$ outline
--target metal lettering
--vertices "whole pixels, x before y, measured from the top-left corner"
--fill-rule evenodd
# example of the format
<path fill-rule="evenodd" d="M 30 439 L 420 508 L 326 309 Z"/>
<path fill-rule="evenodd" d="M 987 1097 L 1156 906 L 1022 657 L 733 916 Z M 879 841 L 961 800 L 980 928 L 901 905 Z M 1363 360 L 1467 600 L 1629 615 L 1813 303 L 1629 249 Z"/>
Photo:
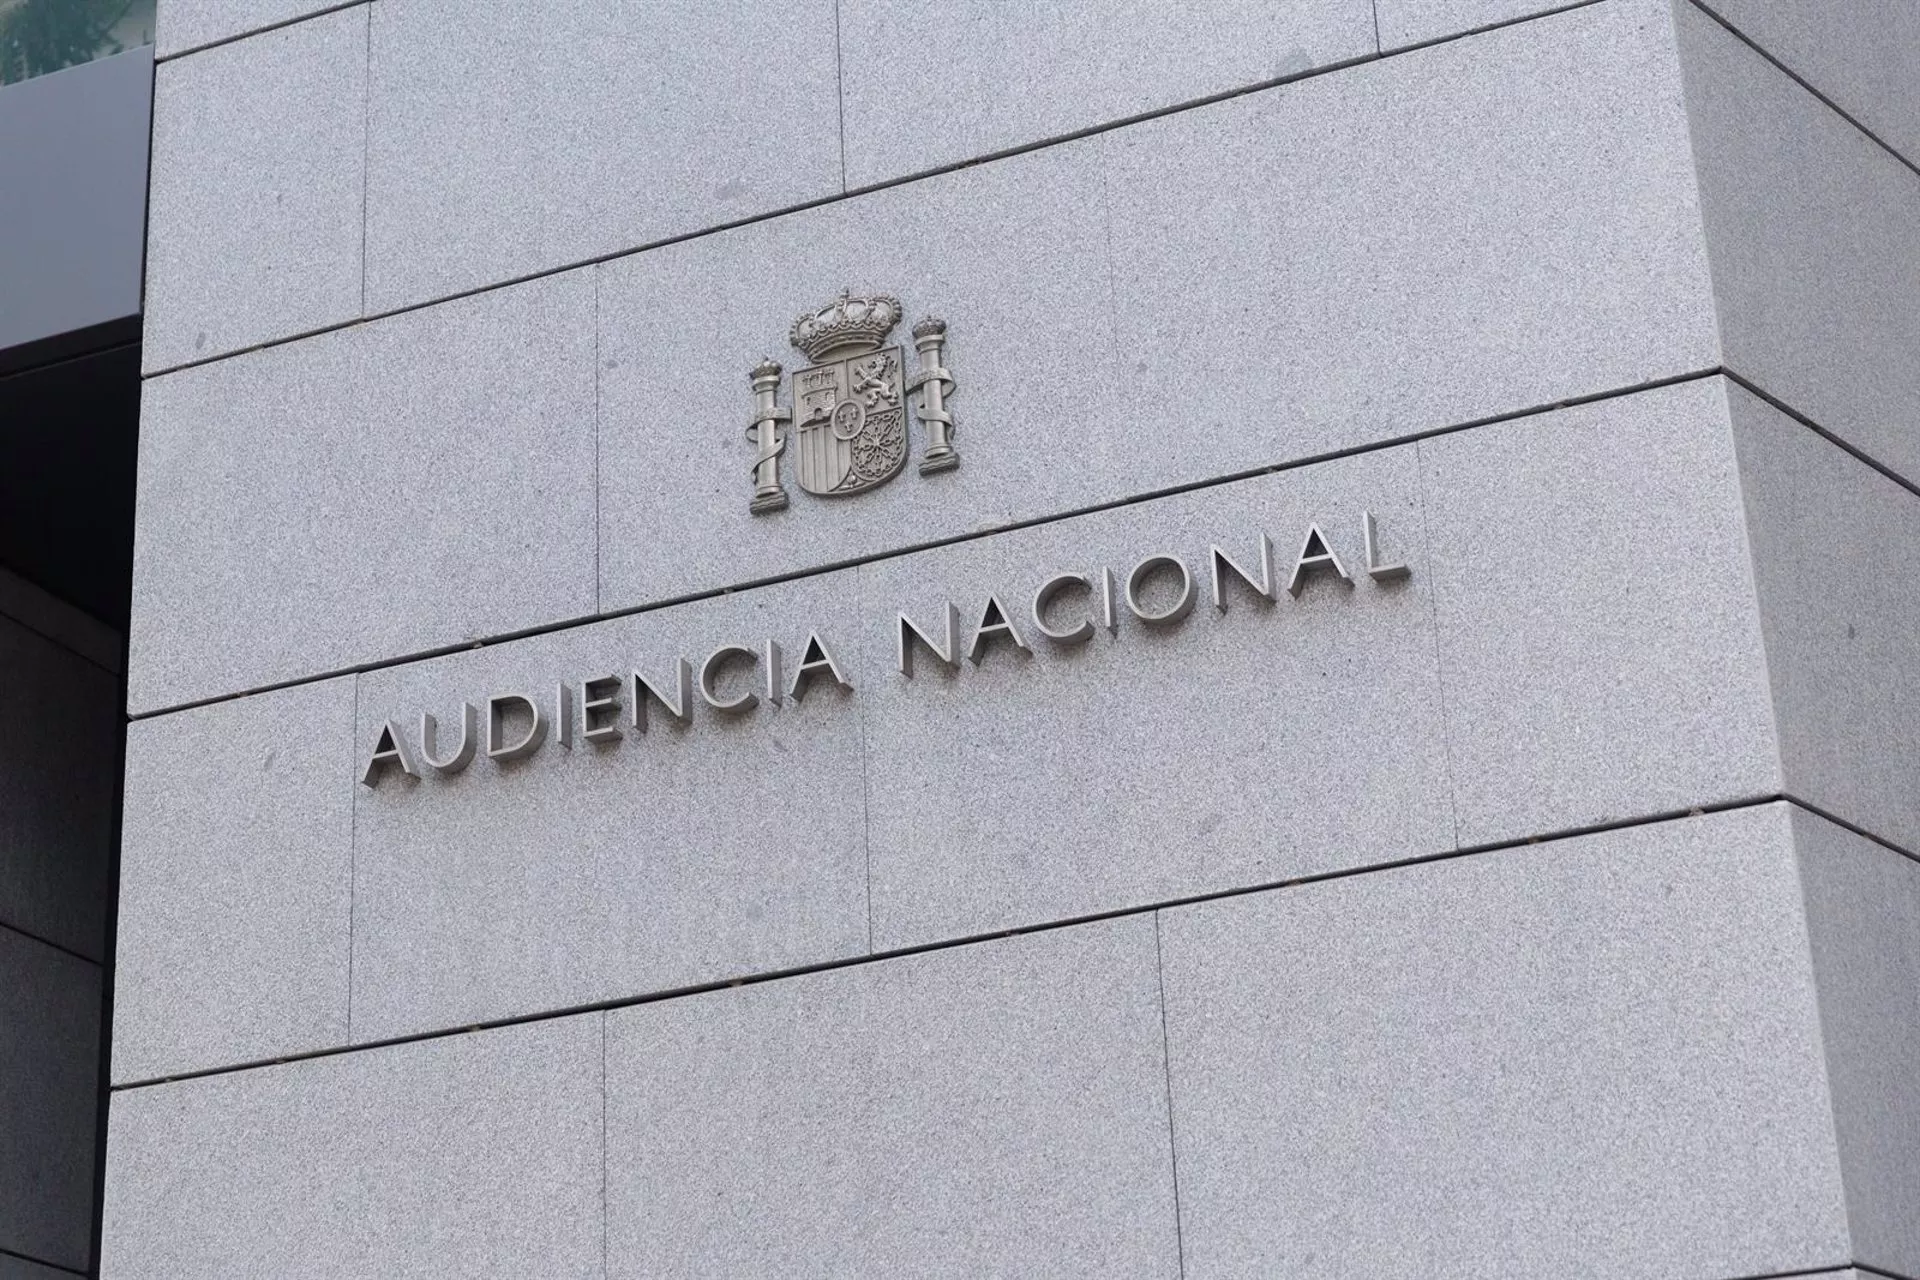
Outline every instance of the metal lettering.
<path fill-rule="evenodd" d="M 701 697 L 714 710 L 724 713 L 741 713 L 759 704 L 759 696 L 749 690 L 729 699 L 722 700 L 716 691 L 714 681 L 722 666 L 743 661 L 750 666 L 759 664 L 760 655 L 752 649 L 737 645 L 723 645 L 712 652 L 701 665 L 697 682 Z"/>
<path fill-rule="evenodd" d="M 574 708 L 575 704 L 574 691 L 567 682 L 559 682 L 556 687 L 555 712 L 554 722 L 556 739 L 563 748 L 571 751 L 573 744 L 575 717 Z"/>
<path fill-rule="evenodd" d="M 632 672 L 631 726 L 638 732 L 647 732 L 647 707 L 649 700 L 657 704 L 673 719 L 683 724 L 688 723 L 692 715 L 693 674 L 690 662 L 683 657 L 676 660 L 673 696 L 669 696 L 637 670 Z"/>
<path fill-rule="evenodd" d="M 407 776 L 418 779 L 419 775 L 402 733 L 393 721 L 386 721 L 378 732 L 361 777 L 362 784 L 370 788 L 376 787 L 384 769 L 397 768 Z"/>
<path fill-rule="evenodd" d="M 1136 565 L 1127 578 L 1125 596 L 1128 607 L 1142 622 L 1157 626 L 1172 625 L 1187 617 L 1193 608 L 1195 592 L 1190 572 L 1182 560 L 1170 554 L 1161 553 L 1147 557 Z M 1141 589 L 1154 572 L 1170 568 L 1179 574 L 1180 592 L 1174 604 L 1158 613 L 1147 610 L 1140 601 Z"/>
<path fill-rule="evenodd" d="M 983 608 L 981 618 L 968 648 L 967 659 L 975 665 L 979 665 L 986 651 L 995 640 L 1004 639 L 1025 654 L 1031 652 L 1025 641 L 1021 638 L 1005 609 L 994 595 L 989 595 Z"/>
<path fill-rule="evenodd" d="M 1075 586 L 1085 587 L 1089 592 L 1093 592 L 1093 583 L 1087 575 L 1076 573 L 1062 573 L 1048 580 L 1035 594 L 1031 610 L 1035 629 L 1043 636 L 1059 645 L 1077 645 L 1091 640 L 1095 633 L 1095 626 L 1090 617 L 1085 617 L 1073 628 L 1063 631 L 1055 631 L 1047 623 L 1046 614 L 1054 599 L 1063 592 Z"/>
<path fill-rule="evenodd" d="M 810 684 L 822 675 L 850 692 L 853 687 L 816 632 L 809 637 L 793 675 L 789 696 L 796 702 L 801 701 Z"/>
<path fill-rule="evenodd" d="M 914 649 L 921 646 L 940 663 L 950 668 L 957 668 L 959 656 L 958 640 L 959 622 L 957 607 L 951 601 L 943 603 L 944 643 L 937 643 L 903 612 L 897 614 L 897 665 L 901 673 L 910 678 L 914 675 Z"/>
<path fill-rule="evenodd" d="M 1388 564 L 1382 563 L 1379 557 L 1377 529 L 1375 519 L 1370 511 L 1363 511 L 1362 515 L 1367 573 L 1375 582 L 1382 582 L 1403 579 L 1410 576 L 1412 570 L 1403 562 Z"/>
<path fill-rule="evenodd" d="M 499 761 L 508 761 L 532 755 L 543 744 L 547 731 L 547 722 L 535 700 L 516 694 L 503 694 L 488 697 L 486 710 L 487 728 L 486 751 L 489 758 Z M 507 709 L 514 704 L 520 705 L 531 718 L 530 728 L 518 743 L 508 743 L 503 740 Z"/>
<path fill-rule="evenodd" d="M 1209 555 L 1213 596 L 1216 608 L 1223 613 L 1227 607 L 1224 592 L 1224 570 L 1229 571 L 1266 602 L 1274 603 L 1276 596 L 1271 539 L 1263 532 L 1259 537 L 1260 574 L 1258 580 L 1217 545 L 1211 546 Z"/>
<path fill-rule="evenodd" d="M 783 669 L 783 650 L 771 637 L 765 641 L 765 662 L 764 666 L 766 699 L 770 705 L 779 706 L 784 696 Z"/>
<path fill-rule="evenodd" d="M 1304 588 L 1307 574 L 1315 569 L 1329 569 L 1350 588 L 1354 583 L 1316 524 L 1310 526 L 1305 536 L 1300 554 L 1287 585 L 1288 594 L 1297 598 Z"/>
<path fill-rule="evenodd" d="M 469 702 L 461 705 L 461 732 L 458 747 L 448 756 L 439 758 L 438 725 L 434 715 L 423 713 L 421 717 L 421 756 L 424 763 L 443 776 L 457 773 L 465 769 L 476 756 L 479 739 L 476 708 Z"/>
<path fill-rule="evenodd" d="M 622 734 L 617 722 L 620 708 L 619 695 L 624 689 L 625 682 L 617 675 L 585 679 L 581 683 L 581 736 L 588 742 L 601 743 L 619 740 Z"/>

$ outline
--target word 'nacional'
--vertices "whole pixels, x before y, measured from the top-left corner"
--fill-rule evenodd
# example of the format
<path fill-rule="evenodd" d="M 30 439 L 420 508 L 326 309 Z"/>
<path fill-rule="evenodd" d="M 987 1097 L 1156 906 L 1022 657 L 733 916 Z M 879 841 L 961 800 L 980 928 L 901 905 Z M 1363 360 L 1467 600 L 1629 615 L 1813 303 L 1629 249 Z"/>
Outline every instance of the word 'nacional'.
<path fill-rule="evenodd" d="M 479 705 L 462 703 L 456 734 L 446 736 L 434 714 L 420 714 L 417 738 L 409 738 L 399 721 L 385 720 L 374 736 L 360 779 L 373 788 L 390 772 L 413 778 L 458 774 L 483 753 L 502 763 L 532 756 L 551 738 L 570 748 L 577 740 L 598 746 L 614 745 L 629 731 L 645 734 L 656 713 L 683 724 L 691 721 L 698 703 L 721 716 L 738 716 L 760 705 L 802 700 L 814 686 L 825 682 L 851 694 L 855 686 L 821 634 L 811 631 L 789 673 L 785 649 L 771 637 L 756 646 L 724 643 L 697 662 L 677 657 L 669 675 L 658 680 L 638 670 L 558 682 L 549 702 L 518 692 L 494 694 Z M 1187 562 L 1171 553 L 1154 553 L 1137 562 L 1123 579 L 1110 569 L 1052 574 L 1033 594 L 1028 612 L 1033 632 L 1056 648 L 1090 642 L 1100 628 L 1117 633 L 1120 606 L 1146 626 L 1169 627 L 1191 614 L 1198 592 Z M 956 670 L 963 658 L 977 666 L 996 644 L 1031 653 L 1026 635 L 996 593 L 986 597 L 963 646 L 960 608 L 948 601 L 929 627 L 900 612 L 893 621 L 898 672 L 912 679 L 919 657 Z M 1225 612 L 1231 591 L 1243 590 L 1271 604 L 1282 590 L 1296 599 L 1316 574 L 1353 587 L 1355 581 L 1318 525 L 1309 525 L 1285 582 L 1277 580 L 1271 539 L 1258 536 L 1256 571 L 1213 544 L 1206 557 L 1214 607 Z M 1377 522 L 1365 511 L 1359 519 L 1366 577 L 1379 584 L 1410 577 L 1407 564 L 1382 562 Z M 1148 586 L 1161 582 L 1150 603 Z"/>

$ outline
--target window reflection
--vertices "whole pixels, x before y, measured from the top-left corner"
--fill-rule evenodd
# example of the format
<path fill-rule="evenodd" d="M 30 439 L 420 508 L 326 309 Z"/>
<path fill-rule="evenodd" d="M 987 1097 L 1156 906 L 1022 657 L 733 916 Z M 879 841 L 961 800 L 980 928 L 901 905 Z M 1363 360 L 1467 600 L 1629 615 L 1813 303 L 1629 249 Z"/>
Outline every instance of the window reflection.
<path fill-rule="evenodd" d="M 0 84 L 13 83 L 152 43 L 156 0 L 0 0 Z"/>

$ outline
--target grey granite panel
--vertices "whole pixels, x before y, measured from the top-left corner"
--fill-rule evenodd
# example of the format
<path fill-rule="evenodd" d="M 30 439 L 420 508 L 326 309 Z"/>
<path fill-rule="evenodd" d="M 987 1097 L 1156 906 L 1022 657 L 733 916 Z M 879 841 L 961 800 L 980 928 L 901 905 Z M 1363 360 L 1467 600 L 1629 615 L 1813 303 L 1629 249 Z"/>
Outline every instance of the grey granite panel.
<path fill-rule="evenodd" d="M 1153 920 L 1136 916 L 647 1005 L 608 1014 L 608 1276 L 1177 1276 L 1179 1271 Z"/>
<path fill-rule="evenodd" d="M 1736 386 L 1729 391 L 1787 792 L 1913 851 L 1920 848 L 1920 615 L 1920 497 Z"/>
<path fill-rule="evenodd" d="M 137 49 L 0 88 L 0 196 L 0 339 L 0 349 L 140 314 L 153 70 L 151 49 Z"/>
<path fill-rule="evenodd" d="M 1856 1260 L 1899 1276 L 1920 1273 L 1920 1086 L 1920 865 L 1815 816 L 1795 810 L 1794 831 L 1800 851 L 1815 979 Z"/>
<path fill-rule="evenodd" d="M 1109 152 L 1116 330 L 1127 415 L 1180 454 L 1185 475 L 1219 474 L 1257 459 L 1309 456 L 1713 366 L 1719 362 L 1675 52 L 1664 1 L 1634 0 L 1592 7 L 1252 95 L 1101 136 Z M 1180 430 L 1164 431 L 1162 412 L 1174 412 Z"/>
<path fill-rule="evenodd" d="M 1099 211 L 1105 199 L 1096 150 L 1082 143 L 1012 158 L 650 252 L 601 267 L 601 578 L 604 607 L 620 607 L 819 565 L 1062 510 L 1157 484 L 1173 473 L 1134 424 L 1139 412 L 1116 405 L 1111 419 L 1096 409 L 1114 396 L 1107 251 Z M 912 470 L 870 495 L 830 502 L 800 492 L 787 462 L 793 507 L 770 516 L 750 516 L 752 446 L 743 432 L 751 407 L 747 373 L 766 354 L 797 370 L 808 362 L 787 343 L 795 315 L 823 306 L 847 287 L 900 292 L 910 323 L 932 310 L 948 322 L 961 469 L 925 479 Z M 905 327 L 894 335 L 915 361 Z"/>
<path fill-rule="evenodd" d="M 466 1275 L 598 1278 L 602 1273 L 603 1034 L 598 1015 L 511 1027 L 117 1092 L 111 1106 L 101 1277 L 252 1277 L 333 1280 Z"/>
<path fill-rule="evenodd" d="M 91 1263 L 101 985 L 99 967 L 0 925 L 0 1247 L 82 1271 Z"/>
<path fill-rule="evenodd" d="M 1376 52 L 1371 0 L 1199 0 L 1195 3 L 1132 5 L 1123 12 L 1093 0 L 1037 5 L 1011 5 L 985 0 L 845 0 L 839 8 L 847 183 L 854 187 L 985 155 Z"/>
<path fill-rule="evenodd" d="M 1186 1276 L 1303 1275 L 1336 1258 L 1340 1274 L 1387 1280 L 1603 1275 L 1612 1280 L 1747 1276 L 1831 1265 L 1850 1256 L 1789 819 L 1776 804 L 1163 911 L 1164 973 Z"/>
<path fill-rule="evenodd" d="M 1412 45 L 1475 31 L 1565 7 L 1575 0 L 1375 0 L 1380 50 L 1389 52 Z"/>
<path fill-rule="evenodd" d="M 351 319 L 361 314 L 368 7 L 359 6 L 156 67 L 142 367 L 150 372 Z"/>
<path fill-rule="evenodd" d="M 1912 302 L 1920 293 L 1920 177 L 1703 14 L 1683 4 L 1678 10 L 1700 175 L 1701 203 L 1728 367 L 1909 480 L 1920 482 L 1920 432 L 1913 428 L 1912 406 L 1920 400 L 1920 310 Z"/>
<path fill-rule="evenodd" d="M 158 0 L 155 35 L 157 55 L 163 58 L 343 6 L 343 0 Z"/>
<path fill-rule="evenodd" d="M 353 781 L 353 677 L 346 677 L 135 722 L 129 729 L 114 1009 L 113 1078 L 119 1083 L 335 1047 L 347 1042 Z"/>
<path fill-rule="evenodd" d="M 462 773 L 412 782 L 396 775 L 357 790 L 353 1034 L 360 1041 L 590 1003 L 863 954 L 868 946 L 860 697 L 816 687 L 803 698 L 728 719 L 698 705 L 684 728 L 654 708 L 644 734 L 628 729 L 617 744 L 560 746 L 555 735 L 531 758 L 499 764 L 483 757 Z M 816 627 L 837 659 L 853 657 L 845 620 L 856 604 L 853 574 L 826 575 L 361 676 L 359 741 L 363 756 L 389 718 L 418 746 L 419 715 L 430 712 L 455 740 L 462 702 L 518 691 L 551 706 L 556 683 L 640 672 L 665 685 L 681 655 L 696 665 L 725 642 L 760 648 L 770 636 L 783 646 L 792 671 Z M 850 672 L 860 694 L 869 680 Z"/>
<path fill-rule="evenodd" d="M 1453 842 L 1433 625 L 1433 561 L 1422 534 L 1416 454 L 1407 445 L 862 566 L 861 672 L 865 675 L 874 944 L 882 949 L 1107 911 L 1442 850 Z M 1034 633 L 1029 604 L 1052 573 L 1113 571 L 1123 585 L 1135 564 L 1159 551 L 1179 556 L 1195 579 L 1198 606 L 1179 627 L 1149 627 L 1118 605 L 1119 627 L 1078 648 L 1059 648 Z M 1001 646 L 954 674 L 921 657 L 912 679 L 896 670 L 894 617 L 903 610 L 924 628 L 937 628 L 943 600 L 959 605 L 965 645 L 994 592 L 1034 650 L 1031 659 Z M 1257 571 L 1260 535 L 1271 536 L 1281 590 L 1271 606 L 1230 581 L 1224 613 L 1212 603 L 1210 544 Z M 1283 590 L 1310 525 L 1318 525 L 1359 584 L 1309 578 L 1297 600 Z M 1412 565 L 1410 580 L 1376 584 L 1364 574 L 1363 509 L 1375 513 L 1386 555 Z M 1085 592 L 1058 604 L 1056 628 L 1087 614 Z"/>
<path fill-rule="evenodd" d="M 1920 95 L 1914 91 L 1920 80 L 1920 7 L 1907 0 L 1850 0 L 1846 3 L 1807 3 L 1803 0 L 1707 0 L 1705 5 L 1862 123 L 1909 160 L 1920 164 Z"/>
<path fill-rule="evenodd" d="M 1780 769 L 1735 456 L 1722 379 L 1707 379 L 1425 441 L 1422 450 L 1459 840 L 1468 846 L 1780 792 Z"/>
<path fill-rule="evenodd" d="M 458 0 L 384 0 L 374 8 L 368 186 L 367 300 L 374 310 L 437 297 L 834 195 L 842 191 L 834 0 L 802 0 L 766 14 L 734 4 L 626 4 L 618 0 L 517 0 L 480 7 Z"/>
<path fill-rule="evenodd" d="M 1325 76 L 658 250 L 602 267 L 602 604 L 616 608 L 949 537 L 1716 365 L 1718 348 L 1671 32 L 1640 4 L 1606 6 Z M 791 319 L 849 287 L 899 291 L 911 319 L 931 310 L 948 321 L 961 468 L 929 479 L 910 473 L 874 494 L 828 503 L 795 490 L 790 509 L 766 517 L 749 515 L 748 371 L 762 354 L 797 363 L 784 344 Z"/>
<path fill-rule="evenodd" d="M 0 921 L 97 960 L 102 958 L 118 763 L 119 689 L 116 677 L 5 616 L 0 616 Z"/>
<path fill-rule="evenodd" d="M 594 608 L 594 444 L 592 279 L 579 272 L 500 290 L 147 381 L 142 420 L 129 699 L 138 712 L 591 614 Z"/>

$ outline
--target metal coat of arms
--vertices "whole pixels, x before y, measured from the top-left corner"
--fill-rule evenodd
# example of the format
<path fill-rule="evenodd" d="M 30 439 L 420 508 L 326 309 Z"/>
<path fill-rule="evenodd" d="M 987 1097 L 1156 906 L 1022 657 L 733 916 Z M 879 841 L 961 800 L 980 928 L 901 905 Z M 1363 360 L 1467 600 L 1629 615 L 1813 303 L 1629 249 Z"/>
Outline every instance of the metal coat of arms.
<path fill-rule="evenodd" d="M 793 373 L 793 408 L 777 406 L 783 366 L 767 358 L 749 374 L 756 413 L 747 430 L 755 445 L 753 513 L 781 510 L 789 503 L 781 473 L 782 457 L 791 449 L 797 481 L 806 492 L 829 497 L 857 494 L 886 483 L 903 469 L 909 450 L 907 414 L 910 399 L 928 439 L 918 470 L 923 476 L 957 468 L 960 459 L 952 444 L 953 420 L 945 404 L 956 385 L 945 365 L 946 324 L 929 316 L 911 328 L 919 365 L 910 373 L 904 368 L 903 348 L 885 344 L 903 314 L 900 300 L 887 295 L 857 296 L 848 290 L 830 304 L 795 320 L 789 342 L 814 363 Z"/>

